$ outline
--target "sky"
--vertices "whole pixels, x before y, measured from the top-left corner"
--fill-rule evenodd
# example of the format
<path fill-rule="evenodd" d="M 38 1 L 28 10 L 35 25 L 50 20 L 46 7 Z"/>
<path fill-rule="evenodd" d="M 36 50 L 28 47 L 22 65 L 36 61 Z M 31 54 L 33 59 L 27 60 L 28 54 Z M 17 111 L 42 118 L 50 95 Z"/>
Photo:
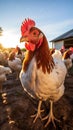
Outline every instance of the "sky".
<path fill-rule="evenodd" d="M 51 44 L 50 41 L 55 38 L 68 31 L 72 29 L 73 29 L 73 0 L 0 0 L 0 28 L 1 26 L 3 30 L 3 34 L 4 35 L 0 36 L 0 44 L 1 42 L 3 46 L 8 47 L 16 47 L 17 45 L 21 47 L 22 46 L 20 42 L 21 32 L 21 25 L 25 18 L 29 18 L 33 19 L 36 23 L 36 27 L 40 28 L 45 35 L 46 35 L 48 42 L 48 43 L 51 48 Z"/>

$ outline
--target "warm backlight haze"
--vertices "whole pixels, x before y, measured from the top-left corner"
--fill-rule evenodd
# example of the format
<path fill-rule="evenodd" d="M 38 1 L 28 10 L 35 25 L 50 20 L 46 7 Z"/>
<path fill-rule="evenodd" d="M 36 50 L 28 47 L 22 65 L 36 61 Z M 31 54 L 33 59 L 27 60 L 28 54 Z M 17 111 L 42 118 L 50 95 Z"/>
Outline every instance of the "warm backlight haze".
<path fill-rule="evenodd" d="M 3 31 L 3 36 L 0 36 L 0 42 L 3 46 L 8 47 L 16 47 L 16 45 L 23 46 L 21 45 L 25 43 L 20 43 L 21 31 L 21 25 L 25 18 L 29 18 L 34 20 L 36 24 L 36 28 L 37 27 L 43 31 L 43 32 L 46 36 L 48 41 L 50 41 L 55 38 L 64 33 L 72 29 L 73 29 L 73 0 L 40 0 L 35 1 L 31 0 L 0 0 L 0 14 L 1 18 L 0 21 L 0 27 L 2 27 Z M 50 42 L 49 43 L 50 45 Z"/>
<path fill-rule="evenodd" d="M 17 45 L 21 47 L 23 46 L 20 42 L 20 36 L 18 36 L 18 35 L 13 32 L 15 31 L 10 30 L 12 31 L 7 31 L 9 30 L 5 31 L 2 33 L 2 36 L 0 36 L 0 42 L 3 46 L 7 48 L 12 47 L 16 47 Z"/>

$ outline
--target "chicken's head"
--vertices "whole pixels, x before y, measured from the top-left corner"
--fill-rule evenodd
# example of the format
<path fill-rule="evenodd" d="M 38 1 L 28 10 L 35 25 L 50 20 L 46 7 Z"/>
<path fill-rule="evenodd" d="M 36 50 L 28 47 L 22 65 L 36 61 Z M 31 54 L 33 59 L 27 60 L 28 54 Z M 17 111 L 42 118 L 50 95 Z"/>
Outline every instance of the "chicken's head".
<path fill-rule="evenodd" d="M 33 51 L 40 47 L 43 41 L 43 33 L 40 31 L 41 30 L 35 27 L 35 22 L 33 20 L 29 19 L 25 20 L 27 19 L 25 19 L 21 26 L 21 33 L 22 37 L 20 38 L 20 42 L 25 42 L 25 46 L 27 50 L 29 50 Z"/>
<path fill-rule="evenodd" d="M 69 49 L 65 51 L 63 55 L 63 59 L 68 59 L 69 58 L 73 59 L 73 51 Z"/>
<path fill-rule="evenodd" d="M 9 55 L 9 60 L 11 60 L 11 61 L 15 59 L 15 52 L 13 50 Z"/>

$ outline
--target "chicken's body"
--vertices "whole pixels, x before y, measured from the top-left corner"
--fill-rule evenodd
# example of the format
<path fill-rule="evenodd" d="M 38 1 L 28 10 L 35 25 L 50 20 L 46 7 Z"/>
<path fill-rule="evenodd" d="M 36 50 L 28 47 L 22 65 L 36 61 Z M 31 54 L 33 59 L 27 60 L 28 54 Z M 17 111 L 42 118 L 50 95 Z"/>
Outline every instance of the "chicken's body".
<path fill-rule="evenodd" d="M 16 71 L 20 71 L 21 69 L 21 64 L 22 64 L 20 59 L 19 58 L 15 58 L 15 59 L 11 61 L 10 59 L 8 62 L 8 66 L 9 64 L 10 68 Z"/>
<path fill-rule="evenodd" d="M 45 75 L 42 70 L 42 68 L 38 69 L 37 68 L 36 60 L 35 57 L 31 60 L 31 62 L 27 71 L 27 73 L 26 73 L 22 70 L 20 74 L 20 78 L 24 89 L 25 88 L 29 94 L 31 91 L 31 95 L 34 96 L 35 93 L 36 95 L 39 99 L 47 100 L 48 99 L 52 99 L 53 101 L 57 101 L 64 93 L 64 82 L 66 74 L 67 71 L 65 66 L 61 59 L 54 58 L 55 66 L 52 72 L 49 75 L 46 71 Z"/>
<path fill-rule="evenodd" d="M 1 65 L 0 66 L 0 88 L 2 93 L 2 83 L 7 80 L 6 74 L 8 74 L 12 72 L 10 68 L 9 67 L 5 67 Z"/>
<path fill-rule="evenodd" d="M 22 63 L 20 58 L 15 57 L 15 53 L 11 53 L 9 59 L 8 60 L 8 64 L 11 69 L 16 72 L 17 76 L 17 80 L 19 78 L 19 74 L 21 70 L 22 66 Z"/>
<path fill-rule="evenodd" d="M 38 110 L 35 118 L 34 121 L 35 122 L 37 118 L 41 116 L 41 107 L 42 101 L 44 101 L 49 100 L 51 105 L 50 111 L 50 115 L 44 118 L 45 119 L 49 118 L 47 123 L 46 126 L 52 121 L 55 127 L 54 120 L 55 119 L 56 121 L 56 119 L 53 115 L 53 109 L 52 111 L 53 102 L 55 102 L 57 101 L 63 96 L 65 88 L 64 86 L 64 82 L 67 71 L 66 67 L 63 61 L 62 60 L 61 53 L 56 56 L 55 53 L 52 55 L 48 46 L 48 43 L 45 36 L 38 28 L 34 27 L 34 23 L 33 21 L 28 19 L 28 22 L 26 19 L 22 25 L 22 36 L 21 40 L 22 42 L 25 41 L 26 48 L 28 51 L 26 56 L 25 54 L 25 60 L 24 58 L 22 69 L 20 73 L 20 80 L 23 87 L 26 92 L 27 90 L 27 93 L 36 99 L 37 97 L 39 100 Z"/>
<path fill-rule="evenodd" d="M 64 82 L 67 71 L 67 70 L 64 63 L 61 58 L 56 58 L 55 56 L 55 59 L 53 54 L 53 57 L 55 65 L 52 71 L 52 72 L 49 73 L 47 72 L 44 74 L 41 67 L 40 68 L 39 70 L 37 67 L 37 62 L 35 57 L 35 55 L 32 59 L 26 72 L 25 73 L 23 69 L 20 74 L 20 79 L 23 87 L 25 91 L 33 97 L 35 98 L 36 96 L 39 100 L 40 98 L 41 103 L 43 102 L 41 101 L 45 101 L 48 100 L 54 102 L 58 101 L 62 96 L 63 96 L 65 87 L 64 86 Z M 37 115 L 34 120 L 34 122 L 35 122 L 37 118 L 41 116 L 40 113 L 41 115 L 41 105 L 40 106 L 40 110 L 38 106 L 38 111 Z M 52 120 L 51 118 L 49 122 Z M 46 126 L 49 124 L 44 125 Z M 51 117 L 50 115 L 49 117 Z"/>

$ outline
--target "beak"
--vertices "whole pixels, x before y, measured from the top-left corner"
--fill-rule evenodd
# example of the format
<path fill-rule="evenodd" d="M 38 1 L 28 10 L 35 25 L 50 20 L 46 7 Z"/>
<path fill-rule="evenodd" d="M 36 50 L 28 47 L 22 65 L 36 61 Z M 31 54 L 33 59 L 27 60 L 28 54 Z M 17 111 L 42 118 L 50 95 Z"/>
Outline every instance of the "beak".
<path fill-rule="evenodd" d="M 24 42 L 26 39 L 26 38 L 22 36 L 20 39 L 20 42 Z"/>

